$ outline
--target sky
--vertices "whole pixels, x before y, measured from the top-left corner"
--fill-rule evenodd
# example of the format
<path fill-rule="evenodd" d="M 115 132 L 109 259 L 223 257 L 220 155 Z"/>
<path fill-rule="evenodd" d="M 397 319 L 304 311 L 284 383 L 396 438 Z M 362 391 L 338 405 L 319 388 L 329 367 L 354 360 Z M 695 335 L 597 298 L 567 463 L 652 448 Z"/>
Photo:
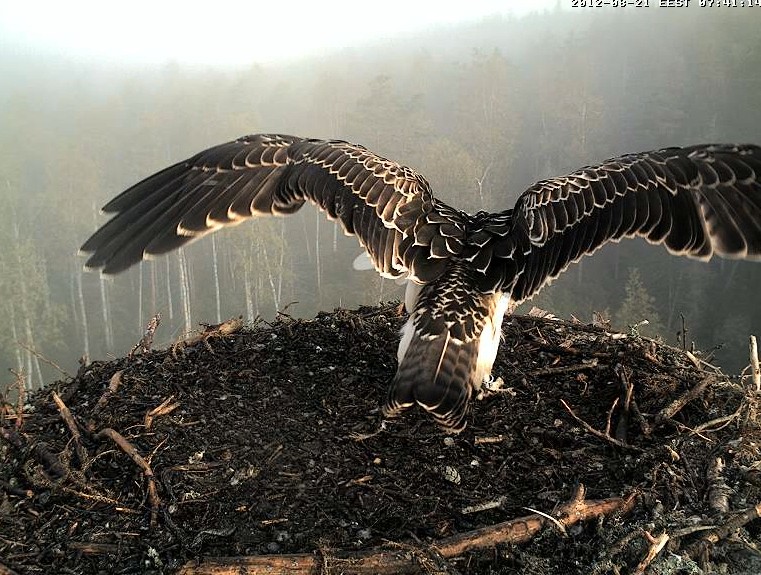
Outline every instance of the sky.
<path fill-rule="evenodd" d="M 529 12 L 561 6 L 570 0 L 385 0 L 378 2 L 363 0 L 187 0 L 131 0 L 127 3 L 108 0 L 0 0 L 0 49 L 43 56 L 56 55 L 74 59 L 143 64 L 159 64 L 170 62 L 185 64 L 240 66 L 253 63 L 266 64 L 320 55 L 338 49 L 374 42 L 457 22 L 476 21 L 495 14 L 523 15 Z"/>

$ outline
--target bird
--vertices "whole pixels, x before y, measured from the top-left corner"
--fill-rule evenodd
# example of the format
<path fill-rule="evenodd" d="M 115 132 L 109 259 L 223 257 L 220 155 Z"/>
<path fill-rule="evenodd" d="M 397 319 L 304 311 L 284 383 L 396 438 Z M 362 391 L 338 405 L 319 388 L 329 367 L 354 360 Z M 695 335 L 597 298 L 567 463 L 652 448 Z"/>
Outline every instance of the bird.
<path fill-rule="evenodd" d="M 347 141 L 304 138 L 279 134 L 255 134 L 212 147 L 141 180 L 108 202 L 102 210 L 114 216 L 81 245 L 81 252 L 89 255 L 85 267 L 113 275 L 147 258 L 166 253 L 214 231 L 259 216 L 293 214 L 309 201 L 340 225 L 345 233 L 356 237 L 380 276 L 406 281 L 404 305 L 409 315 L 401 330 L 397 366 L 382 411 L 385 417 L 395 417 L 416 404 L 429 412 L 445 432 L 458 433 L 465 429 L 470 399 L 490 377 L 501 337 L 501 325 L 508 308 L 527 300 L 574 263 L 608 243 L 635 236 L 663 246 L 672 254 L 708 261 L 713 256 L 761 261 L 761 147 L 751 144 L 705 144 L 621 155 L 562 176 L 537 181 L 520 195 L 513 207 L 497 213 L 466 213 L 436 198 L 428 181 L 418 172 Z"/>

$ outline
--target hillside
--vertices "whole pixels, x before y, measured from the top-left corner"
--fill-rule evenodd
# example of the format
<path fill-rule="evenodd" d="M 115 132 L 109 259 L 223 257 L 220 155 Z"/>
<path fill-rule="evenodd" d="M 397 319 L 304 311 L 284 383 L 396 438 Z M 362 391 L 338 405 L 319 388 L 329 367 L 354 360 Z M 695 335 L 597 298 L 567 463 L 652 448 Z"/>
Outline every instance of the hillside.
<path fill-rule="evenodd" d="M 758 403 L 752 394 L 693 355 L 634 335 L 611 334 L 602 328 L 537 317 L 515 317 L 504 323 L 504 342 L 494 368 L 505 384 L 475 403 L 468 428 L 460 436 L 446 437 L 420 412 L 382 423 L 378 407 L 396 366 L 397 331 L 403 320 L 395 305 L 319 314 L 314 320 L 295 320 L 285 315 L 244 329 L 234 322 L 172 347 L 81 367 L 77 376 L 54 384 L 30 397 L 22 415 L 8 399 L 0 410 L 0 573 L 29 573 L 418 573 L 758 573 L 761 536 Z"/>

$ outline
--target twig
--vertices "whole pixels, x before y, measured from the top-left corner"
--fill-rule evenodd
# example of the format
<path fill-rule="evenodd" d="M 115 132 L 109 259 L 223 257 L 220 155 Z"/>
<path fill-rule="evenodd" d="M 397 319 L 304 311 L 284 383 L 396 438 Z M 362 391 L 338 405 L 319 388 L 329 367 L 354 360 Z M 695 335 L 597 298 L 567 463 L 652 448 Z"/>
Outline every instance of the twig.
<path fill-rule="evenodd" d="M 86 450 L 81 443 L 80 436 L 80 432 L 77 424 L 69 409 L 65 404 L 57 393 L 53 390 L 52 396 L 62 418 L 66 424 L 69 430 L 75 445 L 76 453 L 80 460 L 80 465 L 84 466 L 88 460 L 89 456 Z"/>
<path fill-rule="evenodd" d="M 759 357 L 756 337 L 751 334 L 749 342 L 749 350 L 752 380 L 756 392 L 761 392 L 761 368 L 759 365 Z"/>
<path fill-rule="evenodd" d="M 111 378 L 108 386 L 104 391 L 98 400 L 91 414 L 87 427 L 88 431 L 93 432 L 96 427 L 95 419 L 104 408 L 110 399 L 117 391 L 122 382 L 123 369 L 114 373 Z"/>
<path fill-rule="evenodd" d="M 740 407 L 733 413 L 729 415 L 716 418 L 703 423 L 695 427 L 692 431 L 693 433 L 698 434 L 704 431 L 714 432 L 719 431 L 728 425 L 739 416 L 741 411 L 747 406 L 741 404 Z M 715 427 L 713 426 L 719 425 L 719 427 Z"/>
<path fill-rule="evenodd" d="M 16 412 L 16 419 L 15 426 L 17 430 L 23 425 L 24 417 L 24 406 L 26 398 L 26 385 L 23 370 L 16 371 L 11 369 L 10 371 L 16 376 L 16 384 L 18 392 Z"/>
<path fill-rule="evenodd" d="M 620 399 L 616 397 L 608 412 L 607 416 L 605 432 L 606 436 L 610 437 L 610 433 L 613 413 Z M 620 440 L 621 442 L 625 444 L 624 440 Z"/>
<path fill-rule="evenodd" d="M 558 531 L 563 537 L 567 537 L 567 532 L 564 525 L 558 520 L 550 515 L 539 510 L 534 509 L 529 507 L 524 507 L 525 510 L 532 512 L 543 517 L 552 523 L 556 527 Z"/>
<path fill-rule="evenodd" d="M 668 405 L 659 411 L 655 418 L 656 424 L 672 419 L 679 411 L 689 403 L 699 397 L 708 386 L 716 381 L 715 375 L 708 375 L 692 388 L 686 391 Z"/>
<path fill-rule="evenodd" d="M 498 443 L 504 441 L 504 435 L 500 434 L 495 436 L 476 436 L 474 440 L 475 445 L 485 444 Z"/>
<path fill-rule="evenodd" d="M 17 575 L 17 572 L 9 568 L 2 563 L 0 561 L 0 575 Z"/>
<path fill-rule="evenodd" d="M 46 357 L 42 354 L 27 344 L 25 344 L 20 341 L 16 340 L 16 344 L 35 356 L 44 363 L 48 364 L 62 374 L 66 378 L 72 378 L 63 368 L 61 368 L 58 364 Z"/>
<path fill-rule="evenodd" d="M 638 423 L 643 436 L 650 437 L 651 433 L 650 427 L 641 412 L 634 396 L 634 382 L 630 380 L 631 373 L 631 369 L 626 367 L 621 364 L 617 364 L 613 370 L 619 377 L 622 387 L 622 393 L 625 399 L 624 404 L 624 412 L 625 416 L 624 421 L 628 426 L 628 419 L 632 416 Z M 617 428 L 617 438 L 623 441 L 626 438 L 620 436 Z"/>
<path fill-rule="evenodd" d="M 150 351 L 153 343 L 153 339 L 156 331 L 161 322 L 161 315 L 158 311 L 151 319 L 147 325 L 143 336 L 140 340 L 131 350 L 127 357 L 132 358 L 138 350 L 142 354 Z"/>
<path fill-rule="evenodd" d="M 688 554 L 692 555 L 700 550 L 703 545 L 708 544 L 715 544 L 746 524 L 761 517 L 761 502 L 745 511 L 734 516 L 725 523 L 716 527 L 708 532 L 700 541 L 687 548 Z"/>
<path fill-rule="evenodd" d="M 643 531 L 644 536 L 650 545 L 647 554 L 639 564 L 634 572 L 634 575 L 644 575 L 647 568 L 664 547 L 670 538 L 668 534 L 665 531 L 657 537 L 653 537 L 649 532 Z"/>
<path fill-rule="evenodd" d="M 618 447 L 638 451 L 642 451 L 636 447 L 623 442 L 613 437 L 608 433 L 604 433 L 597 430 L 589 424 L 576 415 L 570 406 L 562 399 L 560 401 L 572 417 L 587 430 L 591 434 Z"/>
<path fill-rule="evenodd" d="M 104 392 L 99 399 L 96 405 L 96 409 L 102 409 L 107 403 L 111 396 L 115 394 L 122 381 L 123 369 L 114 373 L 110 379 L 108 388 Z"/>
<path fill-rule="evenodd" d="M 155 527 L 160 501 L 156 490 L 155 479 L 152 469 L 145 459 L 139 454 L 134 446 L 126 440 L 123 436 L 113 429 L 109 428 L 105 428 L 96 434 L 95 438 L 100 439 L 106 437 L 110 439 L 128 455 L 142 471 L 148 483 L 148 494 L 151 505 L 151 526 Z"/>
<path fill-rule="evenodd" d="M 146 413 L 144 420 L 144 424 L 147 431 L 151 426 L 154 419 L 159 416 L 168 414 L 175 410 L 181 404 L 178 402 L 174 403 L 170 403 L 175 397 L 171 396 L 158 406 Z"/>
<path fill-rule="evenodd" d="M 243 572 L 253 575 L 286 572 L 292 575 L 303 575 L 334 570 L 348 574 L 367 574 L 418 573 L 422 570 L 414 553 L 410 553 L 409 546 L 403 546 L 403 553 L 386 547 L 378 547 L 367 550 L 330 555 L 323 551 L 322 556 L 314 554 L 269 555 L 210 558 L 198 564 L 190 562 L 180 569 L 179 575 L 236 575 Z M 527 516 L 449 537 L 434 543 L 432 547 L 445 559 L 450 559 L 472 550 L 491 548 L 500 544 L 526 542 L 542 530 L 549 521 L 541 515 L 533 514 Z M 557 521 L 565 528 L 579 522 L 616 513 L 626 513 L 634 507 L 636 496 L 632 495 L 626 498 L 614 498 L 603 500 L 584 500 L 584 487 L 580 487 L 572 499 L 561 507 Z"/>
<path fill-rule="evenodd" d="M 549 375 L 556 375 L 598 368 L 604 366 L 598 363 L 597 357 L 587 363 L 577 364 L 568 366 L 554 367 L 549 367 L 533 371 L 526 375 L 534 377 Z"/>
<path fill-rule="evenodd" d="M 461 513 L 464 514 L 470 514 L 492 509 L 497 508 L 501 506 L 508 501 L 508 497 L 503 495 L 485 502 L 478 504 L 462 508 Z"/>

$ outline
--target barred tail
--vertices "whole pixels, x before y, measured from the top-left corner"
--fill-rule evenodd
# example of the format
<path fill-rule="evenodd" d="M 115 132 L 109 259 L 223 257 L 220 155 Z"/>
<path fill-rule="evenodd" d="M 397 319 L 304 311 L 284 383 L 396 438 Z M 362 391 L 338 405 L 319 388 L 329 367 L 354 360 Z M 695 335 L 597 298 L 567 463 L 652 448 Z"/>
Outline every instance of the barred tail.
<path fill-rule="evenodd" d="M 449 432 L 458 433 L 465 428 L 468 403 L 477 382 L 474 381 L 479 343 L 477 338 L 465 342 L 452 338 L 448 332 L 437 336 L 421 336 L 415 332 L 405 335 L 408 339 L 408 347 L 400 351 L 400 364 L 390 388 L 388 398 L 383 410 L 385 417 L 395 417 L 406 409 L 417 403 L 433 415 L 439 425 Z"/>

